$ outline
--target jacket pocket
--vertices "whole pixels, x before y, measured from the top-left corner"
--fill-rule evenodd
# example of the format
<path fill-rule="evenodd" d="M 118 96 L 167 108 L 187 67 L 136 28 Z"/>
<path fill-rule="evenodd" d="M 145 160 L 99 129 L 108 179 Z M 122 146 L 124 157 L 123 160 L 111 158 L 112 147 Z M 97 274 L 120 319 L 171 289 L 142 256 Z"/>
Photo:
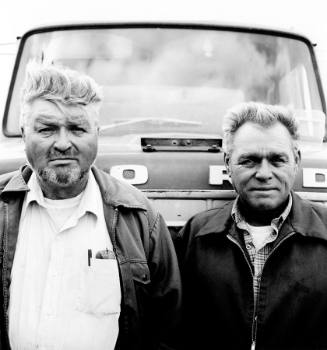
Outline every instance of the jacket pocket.
<path fill-rule="evenodd" d="M 134 282 L 135 282 L 142 285 L 148 285 L 151 281 L 150 277 L 150 273 L 149 268 L 146 262 L 132 262 L 130 263 L 132 274 L 132 275 Z"/>
<path fill-rule="evenodd" d="M 151 299 L 152 301 L 151 292 L 151 284 L 150 271 L 147 263 L 145 262 L 130 262 L 131 271 L 135 290 L 136 298 L 137 303 L 138 315 L 140 319 L 144 320 L 147 316 L 151 307 Z M 139 322 L 145 322 L 141 321 Z"/>
<path fill-rule="evenodd" d="M 117 260 L 115 259 L 91 259 L 91 266 L 85 266 L 80 270 L 79 287 L 77 298 L 77 310 L 98 316 L 103 315 L 115 314 L 120 312 L 121 296 L 121 292 Z"/>

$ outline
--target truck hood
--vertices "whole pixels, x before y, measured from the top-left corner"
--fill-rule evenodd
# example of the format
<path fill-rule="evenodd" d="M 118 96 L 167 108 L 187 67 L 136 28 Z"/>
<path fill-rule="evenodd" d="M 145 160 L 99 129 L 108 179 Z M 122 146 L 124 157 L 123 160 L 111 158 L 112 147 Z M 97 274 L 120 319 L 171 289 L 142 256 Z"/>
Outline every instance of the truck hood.
<path fill-rule="evenodd" d="M 100 168 L 113 175 L 129 182 L 144 191 L 192 191 L 231 190 L 232 188 L 225 171 L 223 153 L 197 152 L 188 151 L 184 152 L 143 152 L 141 147 L 116 147 L 100 139 L 98 156 L 95 164 Z M 305 142 L 299 142 L 302 160 L 294 187 L 295 191 L 310 192 L 327 192 L 327 143 Z M 0 174 L 15 170 L 20 166 L 26 163 L 23 140 L 19 138 L 12 138 L 0 143 Z"/>

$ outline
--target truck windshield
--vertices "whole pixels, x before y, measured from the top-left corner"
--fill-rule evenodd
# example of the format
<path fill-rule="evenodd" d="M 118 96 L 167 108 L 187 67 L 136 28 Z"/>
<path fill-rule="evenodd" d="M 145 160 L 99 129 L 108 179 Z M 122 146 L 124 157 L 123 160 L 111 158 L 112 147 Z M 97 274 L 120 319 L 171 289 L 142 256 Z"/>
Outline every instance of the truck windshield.
<path fill-rule="evenodd" d="M 128 140 L 146 135 L 164 135 L 222 136 L 222 118 L 227 109 L 238 103 L 249 101 L 259 101 L 271 104 L 281 104 L 295 109 L 302 126 L 302 138 L 317 138 L 321 141 L 324 134 L 325 118 L 309 44 L 298 37 L 271 33 L 212 28 L 199 28 L 149 27 L 87 28 L 59 29 L 32 33 L 26 37 L 20 59 L 6 118 L 7 122 L 6 131 L 9 136 L 19 135 L 19 100 L 20 90 L 28 61 L 34 60 L 63 65 L 90 75 L 103 87 L 104 99 L 100 120 L 102 136 L 109 139 L 111 143 L 120 142 L 124 136 Z"/>

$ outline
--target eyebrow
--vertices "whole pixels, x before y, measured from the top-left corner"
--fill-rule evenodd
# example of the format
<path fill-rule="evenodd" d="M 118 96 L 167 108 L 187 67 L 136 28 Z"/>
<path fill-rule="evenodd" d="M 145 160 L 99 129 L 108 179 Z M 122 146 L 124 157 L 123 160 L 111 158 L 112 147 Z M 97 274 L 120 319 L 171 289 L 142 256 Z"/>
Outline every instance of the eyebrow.
<path fill-rule="evenodd" d="M 86 119 L 76 118 L 72 118 L 67 121 L 67 124 L 71 126 L 72 125 L 80 125 L 85 126 L 85 125 L 89 126 L 91 125 L 89 121 Z M 74 120 L 75 119 L 77 120 Z"/>
<path fill-rule="evenodd" d="M 277 156 L 287 157 L 288 159 L 288 154 L 284 152 L 279 152 L 275 151 L 277 152 L 269 152 L 265 154 L 263 154 L 255 152 L 250 152 L 241 154 L 238 158 L 239 159 L 252 157 L 253 158 L 269 158 Z"/>
<path fill-rule="evenodd" d="M 43 114 L 38 116 L 37 116 L 34 121 L 36 122 L 43 123 L 47 123 L 54 122 L 56 119 L 57 118 L 53 115 L 47 114 L 49 115 Z"/>
<path fill-rule="evenodd" d="M 50 124 L 57 124 L 57 119 L 55 115 L 49 114 L 41 114 L 34 119 L 35 123 Z M 79 116 L 70 116 L 66 123 L 69 125 L 90 125 L 90 122 L 81 116 L 77 115 Z"/>

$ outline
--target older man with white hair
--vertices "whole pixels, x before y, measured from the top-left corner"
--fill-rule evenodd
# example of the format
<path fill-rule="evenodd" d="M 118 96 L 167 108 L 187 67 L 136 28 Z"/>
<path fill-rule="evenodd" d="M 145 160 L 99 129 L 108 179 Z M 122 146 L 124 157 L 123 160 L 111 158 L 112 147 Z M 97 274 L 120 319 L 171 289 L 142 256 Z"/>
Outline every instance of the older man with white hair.
<path fill-rule="evenodd" d="M 1 349 L 102 349 L 166 349 L 172 346 L 179 311 L 180 297 L 180 279 L 176 256 L 170 236 L 162 218 L 140 191 L 129 185 L 120 182 L 93 166 L 97 154 L 98 136 L 98 117 L 101 100 L 100 88 L 91 78 L 68 69 L 31 63 L 28 69 L 22 96 L 21 126 L 28 164 L 18 171 L 0 176 L 1 298 L 3 305 L 0 313 Z"/>

